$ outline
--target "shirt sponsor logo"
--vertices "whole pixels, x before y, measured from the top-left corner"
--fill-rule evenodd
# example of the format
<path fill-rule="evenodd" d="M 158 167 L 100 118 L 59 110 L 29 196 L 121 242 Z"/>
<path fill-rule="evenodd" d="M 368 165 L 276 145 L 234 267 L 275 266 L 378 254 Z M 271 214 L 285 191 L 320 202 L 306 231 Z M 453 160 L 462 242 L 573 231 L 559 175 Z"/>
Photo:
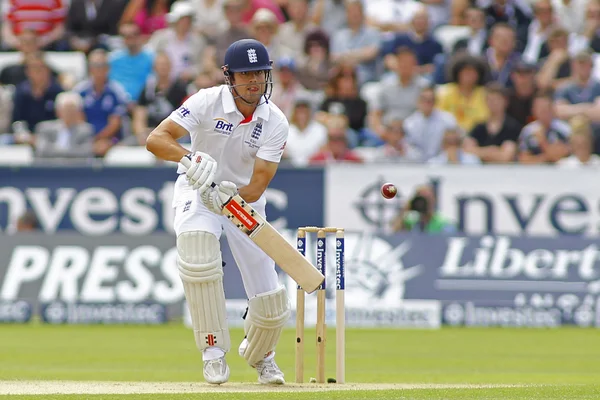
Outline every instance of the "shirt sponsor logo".
<path fill-rule="evenodd" d="M 214 118 L 216 119 L 212 119 L 217 122 L 216 123 L 214 130 L 216 132 L 228 136 L 232 133 L 233 129 L 233 124 L 222 118 Z"/>

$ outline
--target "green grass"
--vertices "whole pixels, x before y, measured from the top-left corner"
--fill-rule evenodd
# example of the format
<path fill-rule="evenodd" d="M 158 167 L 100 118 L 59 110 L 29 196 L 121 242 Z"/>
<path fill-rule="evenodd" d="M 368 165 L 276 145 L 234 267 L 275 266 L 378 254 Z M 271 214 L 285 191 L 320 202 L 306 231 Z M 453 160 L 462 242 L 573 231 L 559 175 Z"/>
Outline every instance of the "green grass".
<path fill-rule="evenodd" d="M 379 329 L 348 329 L 346 333 L 346 380 L 351 383 L 436 383 L 459 384 L 512 384 L 539 385 L 534 387 L 483 389 L 422 389 L 393 391 L 350 392 L 182 394 L 110 396 L 106 395 L 43 396 L 44 399 L 174 399 L 310 399 L 314 398 L 341 399 L 546 399 L 600 399 L 600 331 L 592 329 L 566 328 L 552 330 L 542 329 L 479 329 L 446 328 L 436 331 Z M 78 380 L 203 382 L 201 357 L 196 349 L 191 331 L 178 324 L 153 327 L 115 326 L 46 326 L 35 324 L 27 326 L 9 325 L 0 326 L 0 380 Z M 256 374 L 237 353 L 237 347 L 243 336 L 242 330 L 232 330 L 232 350 L 228 357 L 231 370 L 231 382 L 256 382 Z M 294 382 L 294 331 L 286 330 L 277 349 L 277 361 L 289 382 Z M 315 375 L 314 330 L 306 330 L 305 380 Z M 335 333 L 333 329 L 328 331 L 326 376 L 335 377 Z M 37 399 L 41 396 L 10 396 L 15 399 Z"/>

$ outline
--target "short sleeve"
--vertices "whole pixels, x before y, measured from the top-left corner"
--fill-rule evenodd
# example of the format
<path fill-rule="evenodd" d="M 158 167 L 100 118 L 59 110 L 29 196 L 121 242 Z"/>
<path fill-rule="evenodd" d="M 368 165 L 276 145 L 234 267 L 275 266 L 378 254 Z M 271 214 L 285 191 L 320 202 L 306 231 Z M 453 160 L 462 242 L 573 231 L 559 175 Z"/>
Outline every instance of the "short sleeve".
<path fill-rule="evenodd" d="M 279 163 L 283 154 L 289 133 L 289 123 L 284 120 L 275 127 L 273 132 L 258 150 L 256 157 L 257 157 L 266 161 Z"/>
<path fill-rule="evenodd" d="M 184 128 L 190 133 L 195 130 L 201 123 L 201 116 L 206 106 L 206 95 L 203 89 L 187 99 L 181 106 L 172 112 L 168 118 Z"/>

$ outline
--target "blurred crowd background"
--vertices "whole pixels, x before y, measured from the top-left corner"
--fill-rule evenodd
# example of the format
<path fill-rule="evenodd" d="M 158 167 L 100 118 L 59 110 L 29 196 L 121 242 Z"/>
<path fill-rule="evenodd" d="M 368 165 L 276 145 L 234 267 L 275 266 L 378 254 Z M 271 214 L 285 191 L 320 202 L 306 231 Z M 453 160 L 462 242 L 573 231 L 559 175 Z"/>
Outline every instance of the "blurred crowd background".
<path fill-rule="evenodd" d="M 479 165 L 485 163 L 557 164 L 565 167 L 600 166 L 600 66 L 596 52 L 600 51 L 600 0 L 585 0 L 93 0 L 2 0 L 0 71 L 0 158 L 31 157 L 31 161 L 103 161 L 117 154 L 130 158 L 142 153 L 147 134 L 184 101 L 200 89 L 224 83 L 221 68 L 226 48 L 237 39 L 253 37 L 267 46 L 274 64 L 273 100 L 289 118 L 291 127 L 284 162 L 299 167 L 334 162 L 382 162 Z"/>

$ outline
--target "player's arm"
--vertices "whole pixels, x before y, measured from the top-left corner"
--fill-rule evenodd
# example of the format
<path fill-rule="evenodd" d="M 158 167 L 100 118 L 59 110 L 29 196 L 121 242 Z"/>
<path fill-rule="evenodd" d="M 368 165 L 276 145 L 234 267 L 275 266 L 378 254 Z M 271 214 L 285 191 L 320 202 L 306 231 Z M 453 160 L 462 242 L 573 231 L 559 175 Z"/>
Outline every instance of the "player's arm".
<path fill-rule="evenodd" d="M 255 163 L 250 183 L 243 187 L 239 188 L 239 194 L 246 202 L 251 203 L 258 200 L 266 190 L 269 184 L 275 175 L 280 163 L 267 161 L 257 157 Z"/>
<path fill-rule="evenodd" d="M 189 151 L 180 145 L 176 140 L 188 134 L 187 130 L 175 122 L 168 118 L 166 118 L 151 132 L 146 141 L 146 146 L 147 150 L 154 154 L 157 158 L 168 161 L 179 162 Z"/>

